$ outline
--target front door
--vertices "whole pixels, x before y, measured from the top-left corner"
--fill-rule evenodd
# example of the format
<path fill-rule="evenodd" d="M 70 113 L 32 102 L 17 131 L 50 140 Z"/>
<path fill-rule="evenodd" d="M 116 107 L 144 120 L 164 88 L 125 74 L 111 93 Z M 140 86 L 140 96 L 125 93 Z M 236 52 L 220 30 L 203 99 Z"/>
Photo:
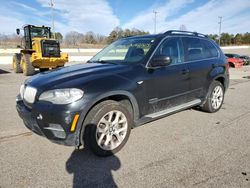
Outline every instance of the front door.
<path fill-rule="evenodd" d="M 147 101 L 149 109 L 148 108 L 148 113 L 153 113 L 158 112 L 165 109 L 177 106 L 184 103 L 188 101 L 188 99 L 186 96 L 189 89 L 189 71 L 187 66 L 184 62 L 184 56 L 182 44 L 180 37 L 170 37 L 166 39 L 162 43 L 158 48 L 152 58 L 159 56 L 169 56 L 171 59 L 171 64 L 167 66 L 154 68 L 155 69 L 149 69 L 146 74 L 148 79 L 145 81 L 145 85 Z"/>

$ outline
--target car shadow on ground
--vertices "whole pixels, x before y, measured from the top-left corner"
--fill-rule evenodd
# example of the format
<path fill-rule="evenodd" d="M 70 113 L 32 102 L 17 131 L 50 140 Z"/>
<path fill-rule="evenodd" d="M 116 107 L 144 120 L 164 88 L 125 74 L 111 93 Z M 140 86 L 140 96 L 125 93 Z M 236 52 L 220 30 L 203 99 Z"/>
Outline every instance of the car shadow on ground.
<path fill-rule="evenodd" d="M 1 69 L 0 70 L 0 74 L 7 74 L 11 72 Z"/>
<path fill-rule="evenodd" d="M 119 169 L 121 165 L 120 160 L 114 155 L 115 156 L 105 157 L 98 157 L 91 153 L 88 148 L 84 148 L 80 150 L 74 150 L 69 158 L 66 163 L 66 169 L 69 174 L 73 174 L 73 188 L 84 187 L 84 188 L 89 187 L 108 187 L 115 188 L 117 187 L 116 183 L 115 183 L 112 175 L 112 171 L 115 171 Z"/>

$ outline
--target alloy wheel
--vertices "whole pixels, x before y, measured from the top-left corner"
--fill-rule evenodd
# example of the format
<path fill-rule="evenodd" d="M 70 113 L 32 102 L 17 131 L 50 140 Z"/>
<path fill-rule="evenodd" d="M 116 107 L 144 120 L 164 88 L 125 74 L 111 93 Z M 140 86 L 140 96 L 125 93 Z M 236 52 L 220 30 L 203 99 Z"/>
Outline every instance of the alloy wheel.
<path fill-rule="evenodd" d="M 224 94 L 223 95 L 223 90 L 221 86 L 216 86 L 213 91 L 212 94 L 211 100 L 212 106 L 216 111 L 218 108 L 220 108 L 221 105 L 223 100 Z"/>
<path fill-rule="evenodd" d="M 115 110 L 107 113 L 102 117 L 97 125 L 96 132 L 96 141 L 99 147 L 100 147 L 105 150 L 112 150 L 116 148 L 122 143 L 126 136 L 128 129 L 128 122 L 126 116 L 121 111 Z"/>

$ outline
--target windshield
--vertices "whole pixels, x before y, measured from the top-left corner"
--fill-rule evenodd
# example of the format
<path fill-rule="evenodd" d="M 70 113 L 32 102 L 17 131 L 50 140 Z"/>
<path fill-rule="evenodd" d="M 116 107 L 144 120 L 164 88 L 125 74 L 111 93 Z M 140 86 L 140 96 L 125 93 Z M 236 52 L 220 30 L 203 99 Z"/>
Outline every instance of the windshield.
<path fill-rule="evenodd" d="M 36 37 L 41 37 L 50 38 L 50 32 L 48 28 L 44 27 L 32 27 L 30 31 L 31 35 L 31 38 Z"/>
<path fill-rule="evenodd" d="M 233 54 L 233 55 L 235 58 L 239 58 L 241 57 L 237 54 Z"/>
<path fill-rule="evenodd" d="M 119 40 L 111 44 L 105 48 L 90 60 L 90 62 L 98 63 L 108 63 L 123 64 L 127 64 L 136 63 L 143 59 L 146 55 L 152 46 L 154 42 L 155 38 L 151 37 L 145 38 L 140 37 L 142 38 L 137 37 L 139 38 L 128 38 Z"/>

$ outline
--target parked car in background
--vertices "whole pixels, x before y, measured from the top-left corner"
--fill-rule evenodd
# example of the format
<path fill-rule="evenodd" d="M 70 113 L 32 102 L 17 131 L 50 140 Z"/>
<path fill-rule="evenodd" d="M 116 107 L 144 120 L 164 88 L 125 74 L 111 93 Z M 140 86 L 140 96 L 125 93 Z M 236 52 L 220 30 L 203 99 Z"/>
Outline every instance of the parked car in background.
<path fill-rule="evenodd" d="M 250 57 L 245 55 L 241 55 L 240 57 L 243 61 L 245 66 L 246 65 L 249 65 L 250 63 Z"/>
<path fill-rule="evenodd" d="M 225 56 L 227 57 L 227 61 L 230 67 L 238 68 L 239 67 L 243 66 L 244 64 L 243 60 L 242 60 L 238 54 L 232 54 L 226 53 Z"/>

